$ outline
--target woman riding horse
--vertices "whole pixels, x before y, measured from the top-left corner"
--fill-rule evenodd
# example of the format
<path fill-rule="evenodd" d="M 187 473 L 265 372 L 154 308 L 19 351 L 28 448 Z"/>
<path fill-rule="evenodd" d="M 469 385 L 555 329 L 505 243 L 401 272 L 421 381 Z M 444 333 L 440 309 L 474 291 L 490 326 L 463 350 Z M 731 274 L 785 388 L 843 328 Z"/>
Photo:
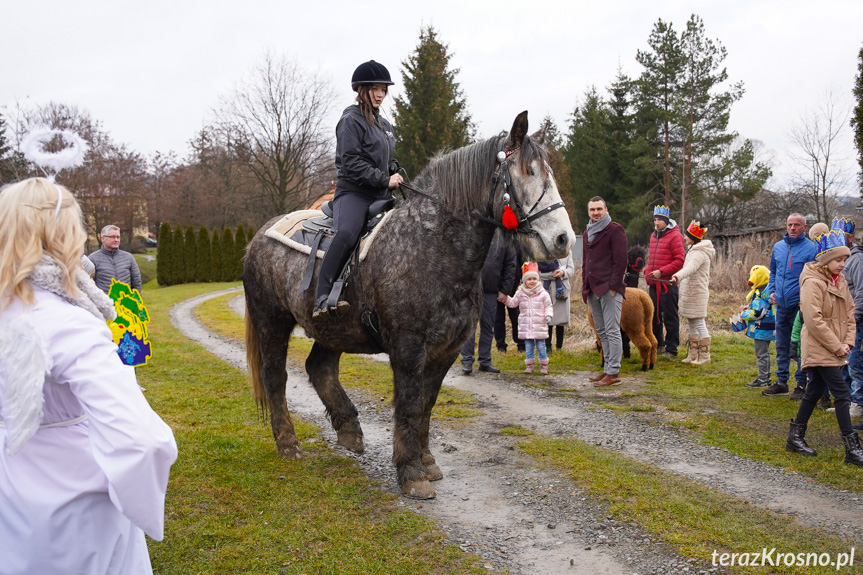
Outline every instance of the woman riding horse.
<path fill-rule="evenodd" d="M 380 116 L 380 107 L 387 94 L 389 85 L 393 85 L 389 72 L 383 65 L 372 60 L 358 66 L 352 76 L 352 89 L 357 92 L 356 104 L 345 109 L 336 127 L 337 144 L 336 161 L 338 176 L 333 203 L 335 235 L 324 257 L 317 285 L 313 318 L 317 320 L 330 315 L 331 307 L 342 314 L 350 307 L 347 301 L 327 303 L 336 277 L 340 272 L 357 244 L 371 203 L 386 196 L 390 189 L 396 188 L 403 180 L 401 175 L 395 172 L 398 166 L 393 157 L 395 142 L 392 128 L 388 121 Z"/>

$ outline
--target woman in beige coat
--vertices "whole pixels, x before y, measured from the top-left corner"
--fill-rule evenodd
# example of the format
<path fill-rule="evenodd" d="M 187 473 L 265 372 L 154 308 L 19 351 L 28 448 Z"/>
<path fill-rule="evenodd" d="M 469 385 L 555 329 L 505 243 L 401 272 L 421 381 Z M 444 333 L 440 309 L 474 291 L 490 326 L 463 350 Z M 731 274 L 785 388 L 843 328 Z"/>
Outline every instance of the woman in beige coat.
<path fill-rule="evenodd" d="M 704 239 L 707 228 L 702 228 L 699 222 L 692 221 L 685 231 L 684 237 L 687 249 L 683 267 L 672 277 L 671 282 L 680 285 L 679 294 L 679 311 L 688 321 L 690 347 L 688 356 L 681 361 L 696 366 L 710 363 L 710 350 L 711 340 L 706 323 L 709 294 L 710 264 L 716 253 L 710 240 Z"/>
<path fill-rule="evenodd" d="M 806 263 L 800 276 L 800 307 L 803 317 L 803 325 L 801 333 L 802 369 L 812 372 L 812 378 L 807 387 L 796 416 L 791 422 L 785 450 L 811 456 L 817 455 L 814 449 L 808 446 L 804 438 L 808 421 L 825 389 L 829 389 L 835 400 L 835 413 L 845 447 L 845 462 L 863 467 L 863 454 L 858 437 L 852 426 L 849 412 L 850 390 L 843 377 L 842 370 L 855 339 L 854 302 L 842 271 L 850 253 L 841 230 L 832 230 L 815 238 L 817 246 L 816 262 Z"/>

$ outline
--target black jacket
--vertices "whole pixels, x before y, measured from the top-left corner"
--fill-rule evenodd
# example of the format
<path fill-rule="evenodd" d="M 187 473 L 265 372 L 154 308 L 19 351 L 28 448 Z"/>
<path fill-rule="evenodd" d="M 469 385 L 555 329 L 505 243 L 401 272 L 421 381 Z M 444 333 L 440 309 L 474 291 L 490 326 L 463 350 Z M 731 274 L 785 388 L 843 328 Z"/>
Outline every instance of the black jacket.
<path fill-rule="evenodd" d="M 336 128 L 337 143 L 336 150 L 336 165 L 338 172 L 338 187 L 348 190 L 377 195 L 387 189 L 389 178 L 389 166 L 394 157 L 395 140 L 392 128 L 387 120 L 375 114 L 375 126 L 370 126 L 361 113 L 358 105 L 352 105 L 344 110 Z"/>
<path fill-rule="evenodd" d="M 518 268 L 515 249 L 507 245 L 499 233 L 496 233 L 483 266 L 481 274 L 484 293 L 495 293 L 502 292 L 508 294 L 513 288 Z"/>

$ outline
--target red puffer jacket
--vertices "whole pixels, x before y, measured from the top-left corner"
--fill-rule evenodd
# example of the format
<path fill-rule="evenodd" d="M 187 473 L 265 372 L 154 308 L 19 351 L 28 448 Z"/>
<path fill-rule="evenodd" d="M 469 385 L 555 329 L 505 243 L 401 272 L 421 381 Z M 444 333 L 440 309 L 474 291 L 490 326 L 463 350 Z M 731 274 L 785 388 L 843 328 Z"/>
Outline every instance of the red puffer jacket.
<path fill-rule="evenodd" d="M 644 270 L 644 276 L 648 285 L 656 283 L 650 276 L 651 272 L 658 269 L 661 273 L 661 279 L 668 280 L 683 267 L 685 256 L 684 240 L 679 228 L 672 219 L 666 228 L 660 232 L 654 231 L 650 238 L 648 257 L 648 262 Z"/>

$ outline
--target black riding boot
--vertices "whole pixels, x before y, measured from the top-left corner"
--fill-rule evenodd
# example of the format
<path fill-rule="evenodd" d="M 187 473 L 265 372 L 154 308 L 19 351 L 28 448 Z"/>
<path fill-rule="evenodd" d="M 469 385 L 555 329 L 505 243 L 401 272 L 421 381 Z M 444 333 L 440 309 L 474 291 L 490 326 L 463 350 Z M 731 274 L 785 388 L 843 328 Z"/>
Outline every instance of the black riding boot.
<path fill-rule="evenodd" d="M 816 451 L 807 445 L 804 438 L 807 425 L 805 424 L 797 424 L 791 419 L 789 431 L 786 443 L 786 450 L 789 451 L 799 453 L 808 456 L 815 456 L 817 455 Z"/>
<path fill-rule="evenodd" d="M 856 432 L 853 432 L 847 435 L 843 435 L 842 438 L 845 448 L 845 454 L 844 463 L 848 464 L 852 464 L 863 467 L 863 449 L 860 445 L 858 436 Z"/>

